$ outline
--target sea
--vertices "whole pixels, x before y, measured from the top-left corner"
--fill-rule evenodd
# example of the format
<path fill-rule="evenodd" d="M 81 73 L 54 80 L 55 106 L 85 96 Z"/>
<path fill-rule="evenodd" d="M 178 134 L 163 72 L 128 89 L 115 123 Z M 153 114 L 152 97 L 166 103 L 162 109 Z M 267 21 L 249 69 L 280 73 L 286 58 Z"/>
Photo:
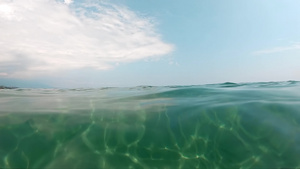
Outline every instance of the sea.
<path fill-rule="evenodd" d="M 0 169 L 83 169 L 187 169 L 209 169 L 238 168 L 242 169 L 263 168 L 300 168 L 300 81 L 286 81 L 285 82 L 229 83 L 186 86 L 153 86 L 93 88 L 65 89 L 32 89 L 26 88 L 0 89 Z"/>

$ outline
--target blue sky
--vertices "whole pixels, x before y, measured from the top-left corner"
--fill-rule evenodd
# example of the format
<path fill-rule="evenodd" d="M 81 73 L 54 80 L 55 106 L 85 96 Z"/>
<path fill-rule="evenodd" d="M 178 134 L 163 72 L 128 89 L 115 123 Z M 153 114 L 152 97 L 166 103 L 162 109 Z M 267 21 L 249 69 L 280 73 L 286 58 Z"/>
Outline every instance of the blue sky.
<path fill-rule="evenodd" d="M 137 1 L 129 0 L 114 0 L 110 1 L 96 0 L 26 0 L 22 1 L 10 0 L 0 1 L 0 84 L 25 87 L 61 87 L 65 88 L 84 87 L 157 85 L 189 85 L 213 83 L 232 82 L 283 81 L 300 79 L 300 12 L 300 0 L 254 0 L 250 1 L 230 0 L 226 1 L 218 0 L 187 1 L 169 0 L 159 1 L 141 0 Z"/>

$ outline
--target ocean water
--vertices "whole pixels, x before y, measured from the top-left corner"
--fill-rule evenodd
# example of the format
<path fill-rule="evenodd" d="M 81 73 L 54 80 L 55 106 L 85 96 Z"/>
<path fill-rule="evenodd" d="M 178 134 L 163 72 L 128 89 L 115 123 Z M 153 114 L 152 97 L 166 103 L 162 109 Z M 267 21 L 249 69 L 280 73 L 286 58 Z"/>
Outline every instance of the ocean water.
<path fill-rule="evenodd" d="M 192 86 L 169 86 L 163 87 L 143 86 L 131 88 L 68 89 L 0 89 L 0 168 L 10 169 L 17 168 L 73 169 L 90 168 L 117 169 L 121 168 L 144 169 L 156 169 L 227 168 L 300 168 L 300 82 L 290 81 L 286 82 L 250 83 L 236 84 L 232 83 Z"/>

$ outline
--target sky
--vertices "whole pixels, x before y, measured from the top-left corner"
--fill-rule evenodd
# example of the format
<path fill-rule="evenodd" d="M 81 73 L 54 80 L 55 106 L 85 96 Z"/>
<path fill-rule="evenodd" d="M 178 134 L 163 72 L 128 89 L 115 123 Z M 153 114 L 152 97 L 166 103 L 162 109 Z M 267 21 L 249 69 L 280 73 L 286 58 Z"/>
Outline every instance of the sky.
<path fill-rule="evenodd" d="M 255 82 L 300 80 L 300 0 L 253 0 L 249 1 L 231 0 L 191 0 L 187 1 L 171 0 L 157 1 L 141 0 L 8 0 L 0 0 L 0 85 L 23 87 L 88 88 L 93 87 L 116 87 L 150 85 L 158 86 L 177 85 L 192 85 L 231 82 Z"/>

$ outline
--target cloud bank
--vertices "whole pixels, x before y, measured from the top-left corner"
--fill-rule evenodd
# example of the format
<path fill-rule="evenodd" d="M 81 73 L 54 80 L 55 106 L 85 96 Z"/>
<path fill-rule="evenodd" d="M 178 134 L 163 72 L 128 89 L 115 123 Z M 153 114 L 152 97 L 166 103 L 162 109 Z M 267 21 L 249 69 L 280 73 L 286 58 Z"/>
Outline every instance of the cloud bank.
<path fill-rule="evenodd" d="M 113 68 L 116 64 L 158 57 L 169 53 L 173 50 L 173 46 L 162 41 L 160 36 L 155 29 L 155 25 L 152 20 L 144 16 L 139 15 L 125 7 L 98 1 L 88 1 L 84 2 L 68 0 L 61 1 L 51 0 L 1 0 L 0 6 L 0 76 L 15 77 L 29 77 L 43 75 L 55 72 L 84 68 L 90 68 L 103 70 Z"/>

